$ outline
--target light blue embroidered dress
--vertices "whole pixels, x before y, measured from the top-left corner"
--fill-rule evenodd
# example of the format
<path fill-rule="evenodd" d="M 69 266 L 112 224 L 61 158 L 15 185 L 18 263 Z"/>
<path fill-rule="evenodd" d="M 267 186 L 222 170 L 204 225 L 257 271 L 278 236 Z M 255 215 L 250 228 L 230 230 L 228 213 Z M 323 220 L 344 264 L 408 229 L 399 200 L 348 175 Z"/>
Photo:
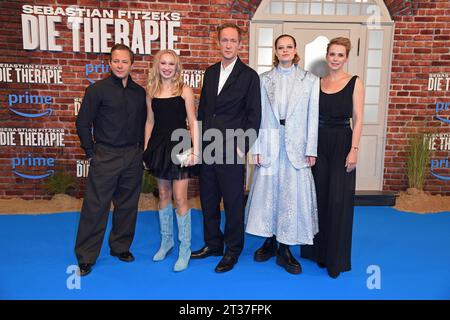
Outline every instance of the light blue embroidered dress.
<path fill-rule="evenodd" d="M 286 245 L 313 244 L 314 235 L 318 232 L 317 208 L 315 188 L 311 168 L 307 167 L 296 169 L 289 159 L 286 149 L 286 141 L 297 137 L 286 137 L 286 130 L 284 125 L 280 125 L 277 131 L 279 142 L 279 154 L 275 161 L 271 163 L 270 168 L 256 167 L 249 196 L 245 210 L 246 224 L 246 232 L 255 235 L 266 237 L 276 236 L 278 241 Z M 277 83 L 274 95 L 275 106 L 271 106 L 269 99 L 262 99 L 263 116 L 274 116 L 271 110 L 278 111 L 278 118 L 288 121 L 295 121 L 295 119 L 286 119 L 288 104 L 288 97 L 298 98 L 297 92 L 301 89 L 296 87 L 296 65 L 289 68 L 276 67 L 275 80 L 281 81 L 281 85 Z M 300 116 L 308 117 L 308 113 Z M 262 94 L 266 91 L 262 87 Z"/>

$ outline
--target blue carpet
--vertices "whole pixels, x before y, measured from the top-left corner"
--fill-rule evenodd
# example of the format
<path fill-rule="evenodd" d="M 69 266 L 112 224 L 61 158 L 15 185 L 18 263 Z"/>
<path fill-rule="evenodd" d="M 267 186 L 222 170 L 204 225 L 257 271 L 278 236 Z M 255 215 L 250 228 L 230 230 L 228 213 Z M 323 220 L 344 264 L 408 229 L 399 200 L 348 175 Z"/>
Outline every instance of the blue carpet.
<path fill-rule="evenodd" d="M 182 273 L 173 273 L 172 268 L 176 260 L 177 250 L 173 251 L 166 260 L 155 264 L 151 259 L 159 246 L 159 227 L 156 211 L 141 212 L 138 217 L 136 235 L 132 248 L 137 261 L 127 264 L 110 256 L 106 236 L 101 254 L 91 274 L 80 279 L 80 289 L 68 289 L 67 282 L 72 283 L 73 277 L 67 268 L 77 263 L 73 251 L 79 213 L 67 213 L 47 215 L 0 215 L 0 251 L 2 256 L 0 266 L 0 299 L 208 299 L 390 299 L 450 299 L 450 213 L 420 215 L 400 212 L 388 207 L 357 207 L 355 214 L 352 271 L 343 274 L 337 279 L 332 279 L 312 262 L 302 259 L 303 275 L 291 275 L 275 264 L 274 258 L 264 263 L 255 263 L 252 259 L 253 251 L 262 244 L 262 239 L 247 235 L 244 251 L 233 271 L 223 274 L 216 274 L 213 269 L 221 257 L 212 257 L 202 260 L 191 260 L 189 268 Z M 201 211 L 194 211 L 192 249 L 198 249 L 203 245 Z M 368 283 L 374 283 L 371 266 L 377 266 L 380 289 L 368 289 Z M 296 246 L 292 251 L 299 258 L 299 250 Z"/>

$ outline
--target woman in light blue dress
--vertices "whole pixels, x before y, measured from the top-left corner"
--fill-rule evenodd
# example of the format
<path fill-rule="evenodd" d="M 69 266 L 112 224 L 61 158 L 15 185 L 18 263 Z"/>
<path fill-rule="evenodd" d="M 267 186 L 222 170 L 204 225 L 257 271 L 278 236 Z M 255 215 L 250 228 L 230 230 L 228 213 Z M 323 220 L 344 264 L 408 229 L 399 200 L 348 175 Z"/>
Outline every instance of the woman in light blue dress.
<path fill-rule="evenodd" d="M 289 248 L 290 245 L 312 244 L 314 236 L 318 231 L 317 206 L 315 188 L 311 168 L 315 163 L 317 152 L 319 78 L 300 68 L 297 64 L 300 59 L 297 54 L 295 39 L 289 35 L 282 35 L 275 40 L 274 68 L 260 76 L 261 82 L 262 118 L 259 136 L 251 151 L 255 165 L 255 171 L 251 189 L 246 207 L 246 232 L 267 238 L 262 246 L 254 253 L 254 261 L 262 262 L 276 255 L 276 262 L 288 272 L 294 274 L 301 274 L 301 265 L 292 255 Z"/>

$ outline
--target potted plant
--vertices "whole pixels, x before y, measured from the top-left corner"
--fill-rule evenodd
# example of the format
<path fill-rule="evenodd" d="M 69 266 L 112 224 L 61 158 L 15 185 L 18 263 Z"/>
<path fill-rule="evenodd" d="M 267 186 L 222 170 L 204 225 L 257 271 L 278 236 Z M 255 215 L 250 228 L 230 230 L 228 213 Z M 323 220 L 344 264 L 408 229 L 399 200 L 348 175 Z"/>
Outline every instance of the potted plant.
<path fill-rule="evenodd" d="M 156 197 L 160 196 L 159 195 L 156 179 L 146 170 L 144 170 L 142 182 L 141 193 L 151 193 Z"/>
<path fill-rule="evenodd" d="M 50 177 L 45 181 L 44 186 L 50 194 L 65 194 L 72 195 L 75 190 L 77 185 L 74 177 L 66 174 L 62 171 L 57 171 Z"/>
<path fill-rule="evenodd" d="M 407 193 L 412 193 L 423 192 L 423 188 L 429 167 L 430 157 L 429 145 L 430 139 L 430 134 L 426 133 L 418 133 L 410 139 L 407 160 L 407 167 L 408 185 L 411 190 Z"/>

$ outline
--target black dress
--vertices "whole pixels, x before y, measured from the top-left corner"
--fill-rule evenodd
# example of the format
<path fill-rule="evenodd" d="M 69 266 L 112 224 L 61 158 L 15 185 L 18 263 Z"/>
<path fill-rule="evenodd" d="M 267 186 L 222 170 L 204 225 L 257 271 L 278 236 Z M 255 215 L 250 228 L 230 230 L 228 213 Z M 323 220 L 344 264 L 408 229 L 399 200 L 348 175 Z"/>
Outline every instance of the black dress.
<path fill-rule="evenodd" d="M 346 158 L 352 147 L 352 130 L 349 125 L 353 110 L 353 102 L 352 97 L 357 76 L 353 76 L 347 84 L 341 91 L 331 94 L 320 92 L 319 107 L 318 158 L 312 170 L 315 182 L 318 206 L 319 232 L 314 239 L 314 245 L 308 246 L 304 245 L 301 249 L 301 256 L 313 260 L 326 267 L 330 276 L 337 277 L 340 273 L 351 269 L 351 253 L 355 184 L 355 170 L 347 174 L 345 166 Z"/>
<path fill-rule="evenodd" d="M 154 114 L 154 126 L 148 144 L 147 148 L 143 155 L 143 159 L 149 172 L 156 178 L 170 180 L 177 180 L 189 178 L 195 176 L 194 167 L 182 167 L 172 161 L 172 149 L 182 140 L 181 138 L 175 141 L 171 141 L 172 132 L 177 129 L 186 129 L 186 120 L 187 116 L 184 99 L 180 96 L 166 98 L 152 98 L 152 110 Z M 179 153 L 186 150 L 191 146 L 190 140 L 188 147 L 183 148 Z"/>

